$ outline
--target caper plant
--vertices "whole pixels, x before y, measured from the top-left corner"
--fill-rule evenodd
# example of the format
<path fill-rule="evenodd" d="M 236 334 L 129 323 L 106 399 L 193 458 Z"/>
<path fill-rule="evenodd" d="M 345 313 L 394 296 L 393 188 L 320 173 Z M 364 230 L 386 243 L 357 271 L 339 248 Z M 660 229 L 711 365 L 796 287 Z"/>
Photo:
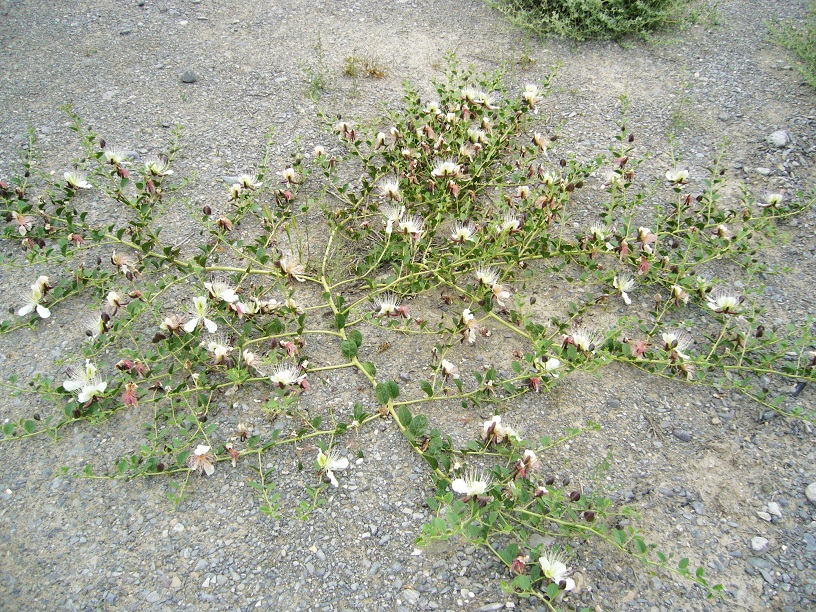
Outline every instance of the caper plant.
<path fill-rule="evenodd" d="M 428 466 L 433 492 L 427 503 L 435 515 L 419 536 L 420 542 L 462 536 L 495 555 L 508 569 L 507 591 L 554 606 L 576 585 L 570 576 L 568 541 L 595 537 L 656 567 L 688 577 L 713 594 L 719 591 L 684 559 L 676 563 L 649 545 L 628 520 L 629 512 L 542 469 L 542 460 L 553 447 L 600 425 L 589 421 L 584 429 L 569 428 L 554 438 L 517 430 L 500 412 L 522 394 L 546 393 L 569 375 L 619 361 L 658 376 L 737 390 L 784 415 L 813 421 L 814 415 L 768 390 L 769 376 L 804 383 L 816 380 L 813 321 L 778 329 L 764 320 L 758 275 L 769 271 L 759 255 L 777 220 L 799 213 L 813 196 L 723 199 L 725 176 L 717 159 L 703 178 L 679 166 L 660 170 L 661 181 L 641 180 L 642 169 L 624 113 L 608 157 L 557 156 L 557 135 L 538 128 L 537 115 L 552 76 L 518 91 L 507 91 L 499 74 L 478 76 L 454 63 L 427 101 L 407 87 L 404 106 L 367 132 L 342 117 L 331 120 L 326 144 L 310 152 L 295 151 L 289 166 L 271 169 L 269 147 L 255 170 L 233 177 L 221 201 L 189 212 L 195 227 L 192 237 L 165 236 L 161 221 L 187 185 L 174 174 L 179 132 L 163 155 L 145 159 L 110 147 L 66 106 L 86 153 L 60 179 L 37 171 L 33 134 L 12 177 L 0 184 L 6 269 L 20 274 L 38 270 L 0 327 L 2 334 L 37 325 L 78 301 L 88 308 L 80 357 L 62 373 L 37 377 L 32 388 L 58 409 L 2 425 L 5 441 L 59 432 L 81 419 L 99 423 L 123 409 L 148 415 L 141 448 L 101 469 L 88 465 L 77 477 L 118 478 L 163 475 L 172 479 L 172 500 L 180 502 L 191 479 L 242 464 L 254 469 L 252 483 L 265 515 L 279 515 L 286 510 L 263 456 L 283 446 L 314 442 L 313 479 L 295 512 L 303 519 L 324 502 L 323 490 L 339 485 L 350 465 L 340 439 L 388 418 Z M 396 344 L 409 337 L 427 341 L 430 377 L 408 386 L 363 357 L 360 348 L 385 335 Z M 306 413 L 316 374 L 341 368 L 353 372 L 371 391 L 346 415 Z M 494 412 L 465 446 L 458 445 L 421 410 L 435 403 Z M 478 344 L 490 345 L 496 328 L 525 348 L 506 355 L 508 368 L 466 369 L 461 356 Z M 258 396 L 270 425 L 259 428 L 242 423 L 224 432 L 213 415 L 230 408 L 222 400 Z M 532 292 L 544 276 L 567 287 L 583 286 L 585 298 L 565 303 L 537 304 Z M 332 362 L 315 366 L 307 356 L 316 337 L 333 342 Z M 113 212 L 102 221 L 85 208 L 87 191 L 105 199 Z M 718 269 L 741 273 L 743 291 L 714 274 Z M 299 424 L 289 432 L 275 426 L 276 418 L 287 413 Z M 30 392 L 14 375 L 2 383 L 14 393 Z M 533 536 L 554 536 L 562 545 L 544 549 Z M 594 313 L 607 314 L 605 327 L 586 323 Z"/>

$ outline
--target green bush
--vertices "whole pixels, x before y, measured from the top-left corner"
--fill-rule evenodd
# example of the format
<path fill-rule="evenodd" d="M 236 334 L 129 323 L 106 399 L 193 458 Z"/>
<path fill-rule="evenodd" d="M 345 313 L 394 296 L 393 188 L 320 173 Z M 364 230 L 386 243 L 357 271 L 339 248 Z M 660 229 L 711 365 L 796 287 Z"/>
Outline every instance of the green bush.
<path fill-rule="evenodd" d="M 501 12 L 517 25 L 527 28 L 542 36 L 553 35 L 571 38 L 581 42 L 590 39 L 611 40 L 620 40 L 626 37 L 660 29 L 682 22 L 688 16 L 690 0 L 490 0 L 490 4 Z"/>
<path fill-rule="evenodd" d="M 808 14 L 803 27 L 797 27 L 789 22 L 772 28 L 772 37 L 775 42 L 791 51 L 799 62 L 799 70 L 811 86 L 816 87 L 816 1 L 811 0 L 808 5 Z"/>

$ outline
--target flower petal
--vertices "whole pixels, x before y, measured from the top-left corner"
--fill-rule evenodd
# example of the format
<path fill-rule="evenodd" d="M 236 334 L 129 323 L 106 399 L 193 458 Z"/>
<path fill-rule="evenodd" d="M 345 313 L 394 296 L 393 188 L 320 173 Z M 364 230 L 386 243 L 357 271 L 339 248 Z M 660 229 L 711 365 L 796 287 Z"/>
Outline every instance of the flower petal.
<path fill-rule="evenodd" d="M 40 304 L 37 304 L 36 309 L 37 313 L 41 318 L 45 319 L 49 318 L 51 314 L 50 310 L 46 307 Z"/>
<path fill-rule="evenodd" d="M 209 333 L 215 333 L 217 330 L 217 324 L 209 319 L 205 318 L 203 320 L 206 328 Z"/>
<path fill-rule="evenodd" d="M 24 316 L 30 313 L 34 310 L 35 306 L 32 302 L 23 306 L 17 311 L 17 315 L 20 316 Z"/>
<path fill-rule="evenodd" d="M 214 473 L 215 469 L 214 465 L 210 463 L 203 463 L 202 466 L 204 472 L 207 476 L 211 476 Z"/>
<path fill-rule="evenodd" d="M 334 487 L 338 487 L 340 485 L 339 484 L 332 471 L 330 470 L 326 470 L 326 475 L 329 479 L 331 483 Z"/>
<path fill-rule="evenodd" d="M 184 331 L 191 334 L 196 327 L 198 323 L 199 319 L 198 318 L 194 318 L 184 324 L 183 329 Z"/>

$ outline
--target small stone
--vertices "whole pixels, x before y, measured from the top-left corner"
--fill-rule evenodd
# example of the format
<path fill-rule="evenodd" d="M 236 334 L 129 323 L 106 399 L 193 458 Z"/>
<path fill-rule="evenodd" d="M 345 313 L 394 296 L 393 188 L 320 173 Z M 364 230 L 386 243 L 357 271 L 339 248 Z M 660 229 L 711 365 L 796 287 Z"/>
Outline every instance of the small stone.
<path fill-rule="evenodd" d="M 778 148 L 784 148 L 790 141 L 788 133 L 784 130 L 779 130 L 772 133 L 766 137 L 767 143 L 772 146 Z"/>
<path fill-rule="evenodd" d="M 816 482 L 815 482 L 808 485 L 805 490 L 805 494 L 808 500 L 811 504 L 816 505 Z"/>
<path fill-rule="evenodd" d="M 716 416 L 711 418 L 711 424 L 716 426 L 721 424 L 722 422 L 720 418 Z"/>
<path fill-rule="evenodd" d="M 194 571 L 200 572 L 201 571 L 205 570 L 208 566 L 208 561 L 205 559 L 200 559 L 197 563 L 194 569 Z"/>
<path fill-rule="evenodd" d="M 182 523 L 178 523 L 173 526 L 173 531 L 179 533 L 183 532 L 185 529 L 184 525 Z"/>
<path fill-rule="evenodd" d="M 155 603 L 159 602 L 162 598 L 160 594 L 156 591 L 151 591 L 146 597 L 146 601 L 149 603 Z"/>
<path fill-rule="evenodd" d="M 402 598 L 406 604 L 413 606 L 415 604 L 416 604 L 420 596 L 420 592 L 416 590 L 412 589 L 405 589 L 401 594 Z"/>
<path fill-rule="evenodd" d="M 181 82 L 189 84 L 195 83 L 197 81 L 197 77 L 195 73 L 191 70 L 186 70 L 181 73 L 180 78 Z"/>
<path fill-rule="evenodd" d="M 751 545 L 752 549 L 756 552 L 761 552 L 767 549 L 769 543 L 768 539 L 758 536 L 751 539 Z"/>
<path fill-rule="evenodd" d="M 399 375 L 400 380 L 407 382 L 411 380 L 410 374 L 409 374 L 405 372 L 401 372 Z"/>
<path fill-rule="evenodd" d="M 769 514 L 782 518 L 782 513 L 779 504 L 776 502 L 769 502 L 767 505 L 767 510 Z"/>
<path fill-rule="evenodd" d="M 696 514 L 701 515 L 705 513 L 704 505 L 703 503 L 698 501 L 695 501 L 691 503 L 692 508 Z"/>
<path fill-rule="evenodd" d="M 171 581 L 170 585 L 172 589 L 177 589 L 181 587 L 182 583 L 178 576 L 174 576 Z"/>
<path fill-rule="evenodd" d="M 767 176 L 771 174 L 771 169 L 763 167 L 758 167 L 754 169 L 757 173 L 763 176 Z"/>
<path fill-rule="evenodd" d="M 131 34 L 132 32 L 133 31 L 129 28 L 124 28 L 120 30 L 119 34 L 122 36 L 126 36 Z"/>
<path fill-rule="evenodd" d="M 607 406 L 611 409 L 616 409 L 620 407 L 620 403 L 619 399 L 611 398 L 607 400 Z"/>
<path fill-rule="evenodd" d="M 692 438 L 692 433 L 686 430 L 680 429 L 673 429 L 673 435 L 681 441 L 686 442 L 690 441 Z"/>
<path fill-rule="evenodd" d="M 766 512 L 762 511 L 757 512 L 757 514 L 760 518 L 766 521 L 770 522 L 772 518 L 770 514 Z"/>

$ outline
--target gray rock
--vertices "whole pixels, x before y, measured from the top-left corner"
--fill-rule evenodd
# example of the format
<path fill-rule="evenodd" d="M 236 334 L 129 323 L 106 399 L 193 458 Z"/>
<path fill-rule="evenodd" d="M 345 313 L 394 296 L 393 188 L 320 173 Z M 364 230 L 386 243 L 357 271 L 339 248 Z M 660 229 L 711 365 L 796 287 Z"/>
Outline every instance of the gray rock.
<path fill-rule="evenodd" d="M 767 507 L 768 513 L 774 516 L 781 518 L 783 517 L 779 504 L 776 502 L 768 502 Z"/>
<path fill-rule="evenodd" d="M 784 148 L 790 141 L 788 133 L 784 130 L 779 130 L 772 133 L 766 137 L 766 142 L 770 145 L 777 148 Z"/>
<path fill-rule="evenodd" d="M 767 549 L 769 542 L 765 537 L 758 536 L 751 539 L 751 545 L 752 549 L 756 552 L 761 552 Z"/>
<path fill-rule="evenodd" d="M 674 429 L 673 434 L 676 438 L 684 442 L 689 442 L 692 438 L 692 433 L 686 430 L 680 429 Z"/>
<path fill-rule="evenodd" d="M 807 486 L 805 490 L 805 494 L 808 500 L 811 504 L 816 505 L 816 481 Z"/>
<path fill-rule="evenodd" d="M 195 73 L 191 70 L 186 70 L 181 73 L 180 78 L 182 83 L 191 84 L 197 82 L 197 77 Z"/>

